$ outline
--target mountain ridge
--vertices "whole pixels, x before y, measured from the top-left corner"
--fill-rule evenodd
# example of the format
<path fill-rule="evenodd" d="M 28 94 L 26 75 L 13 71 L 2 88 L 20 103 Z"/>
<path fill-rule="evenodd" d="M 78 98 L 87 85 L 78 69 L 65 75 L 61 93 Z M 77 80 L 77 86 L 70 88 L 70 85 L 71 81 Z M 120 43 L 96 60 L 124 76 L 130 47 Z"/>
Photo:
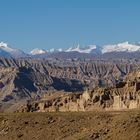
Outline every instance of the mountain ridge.
<path fill-rule="evenodd" d="M 60 52 L 60 55 L 66 53 L 66 55 L 72 55 L 73 53 L 77 53 L 77 56 L 75 57 L 79 57 L 80 55 L 87 56 L 89 54 L 91 56 L 98 56 L 111 53 L 131 53 L 140 52 L 140 43 L 132 43 L 126 42 L 115 44 L 99 46 L 95 45 L 91 45 L 83 46 L 78 44 L 76 47 L 71 47 L 67 49 L 60 49 L 62 48 L 57 49 L 51 48 L 53 49 L 48 50 L 37 48 L 33 49 L 30 53 L 26 53 L 19 49 L 17 49 L 13 48 L 6 43 L 2 42 L 0 44 L 0 56 L 5 57 L 12 57 L 16 58 L 23 57 L 40 57 L 38 56 L 46 57 L 51 56 L 53 54 L 57 56 Z M 79 56 L 78 54 L 79 52 Z"/>
<path fill-rule="evenodd" d="M 78 44 L 77 46 L 68 48 L 69 49 L 53 49 L 55 48 L 48 50 L 46 50 L 46 53 L 67 52 L 65 53 L 72 52 L 84 53 L 89 54 L 94 54 L 98 55 L 112 52 L 130 52 L 128 53 L 140 51 L 140 43 L 136 43 L 122 42 L 123 43 L 113 44 L 100 46 L 96 45 L 88 45 L 86 46 Z"/>
<path fill-rule="evenodd" d="M 72 52 L 87 53 L 95 53 L 95 52 L 99 54 L 102 54 L 112 52 L 131 52 L 140 51 L 140 44 L 138 43 L 133 43 L 125 42 L 121 42 L 123 43 L 113 44 L 100 46 L 94 45 L 89 45 L 85 46 L 78 44 L 77 46 L 68 48 L 69 49 L 53 49 L 55 48 L 48 50 L 45 51 L 47 52 L 53 53 L 56 52 Z"/>
<path fill-rule="evenodd" d="M 6 43 L 2 42 L 0 42 L 0 56 L 7 57 L 12 57 L 16 58 L 21 57 L 26 57 L 29 55 L 24 52 L 22 50 L 13 48 Z"/>

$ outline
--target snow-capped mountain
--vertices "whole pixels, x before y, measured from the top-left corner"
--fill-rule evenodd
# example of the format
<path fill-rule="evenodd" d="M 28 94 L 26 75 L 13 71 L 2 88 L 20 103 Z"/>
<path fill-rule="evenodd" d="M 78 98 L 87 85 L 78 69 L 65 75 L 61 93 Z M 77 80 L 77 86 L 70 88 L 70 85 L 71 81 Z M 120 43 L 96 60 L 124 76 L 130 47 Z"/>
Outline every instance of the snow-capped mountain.
<path fill-rule="evenodd" d="M 123 42 L 123 43 L 107 45 L 101 46 L 93 45 L 83 46 L 78 44 L 76 47 L 71 47 L 67 49 L 57 49 L 51 48 L 53 49 L 47 50 L 35 49 L 33 51 L 32 50 L 30 54 L 35 55 L 41 54 L 40 55 L 45 53 L 48 54 L 63 52 L 67 53 L 72 52 L 70 53 L 75 52 L 80 53 L 85 54 L 83 53 L 88 54 L 99 55 L 107 53 L 116 52 L 135 52 L 140 51 L 140 43 L 136 43 L 132 44 L 127 42 Z"/>
<path fill-rule="evenodd" d="M 32 55 L 38 55 L 46 53 L 48 51 L 46 51 L 42 49 L 36 48 L 37 49 L 33 49 L 30 53 Z"/>
<path fill-rule="evenodd" d="M 128 42 L 124 42 L 122 43 L 110 45 L 99 46 L 93 45 L 86 46 L 86 47 L 78 45 L 77 47 L 71 47 L 64 51 L 67 52 L 73 52 L 86 53 L 101 54 L 113 52 L 133 52 L 140 51 L 140 43 L 131 44 Z"/>
<path fill-rule="evenodd" d="M 76 56 L 79 53 L 81 53 L 81 55 L 84 55 L 85 53 L 86 57 L 89 53 L 90 57 L 92 56 L 96 56 L 104 54 L 111 53 L 120 53 L 118 52 L 124 53 L 128 53 L 126 54 L 133 52 L 137 52 L 137 55 L 140 51 L 140 43 L 133 43 L 125 42 L 117 44 L 109 45 L 100 46 L 94 45 L 90 45 L 86 46 L 78 45 L 75 47 L 71 47 L 67 49 L 55 49 L 53 48 L 49 50 L 45 50 L 37 48 L 31 51 L 30 54 L 30 55 L 25 53 L 22 51 L 18 49 L 15 49 L 9 46 L 7 43 L 1 42 L 0 45 L 0 56 L 5 57 L 24 57 L 33 56 L 38 57 L 38 55 L 43 57 L 47 57 L 53 54 L 53 56 L 58 55 L 58 53 L 60 53 L 64 55 L 64 54 L 69 56 L 73 54 L 72 53 Z"/>
<path fill-rule="evenodd" d="M 49 50 L 47 50 L 47 52 L 52 53 L 60 52 L 64 51 L 64 50 L 60 48 L 59 49 L 55 49 L 53 48 Z"/>
<path fill-rule="evenodd" d="M 100 54 L 101 52 L 101 48 L 96 46 L 96 45 L 82 46 L 78 44 L 77 47 L 71 47 L 64 51 L 67 52 L 73 52 L 86 53 L 95 53 Z"/>
<path fill-rule="evenodd" d="M 113 45 L 107 45 L 103 46 L 101 52 L 102 50 L 102 53 L 117 52 L 133 52 L 140 51 L 140 44 L 136 43 L 138 44 L 131 44 L 127 42 L 123 42 L 125 43 L 121 43 Z"/>
<path fill-rule="evenodd" d="M 56 49 L 52 48 L 49 50 L 47 50 L 36 48 L 37 49 L 33 49 L 30 53 L 32 55 L 41 55 L 47 53 L 52 53 L 61 52 L 64 51 L 60 48 L 61 49 Z"/>
<path fill-rule="evenodd" d="M 1 42 L 0 43 L 0 56 L 5 57 L 25 57 L 28 55 L 26 54 L 22 51 L 18 49 L 11 48 L 7 43 Z"/>

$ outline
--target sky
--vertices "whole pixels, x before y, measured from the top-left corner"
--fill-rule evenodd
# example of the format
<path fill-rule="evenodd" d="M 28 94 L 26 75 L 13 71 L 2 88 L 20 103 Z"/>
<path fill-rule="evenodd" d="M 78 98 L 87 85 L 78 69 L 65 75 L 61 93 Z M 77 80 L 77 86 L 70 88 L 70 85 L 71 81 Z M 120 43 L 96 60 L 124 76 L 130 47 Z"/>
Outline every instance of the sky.
<path fill-rule="evenodd" d="M 0 0 L 0 40 L 8 43 L 14 48 L 22 49 L 23 51 L 28 52 L 35 48 L 51 49 L 52 48 L 67 48 L 73 46 L 77 44 L 88 45 L 94 44 L 101 45 L 109 44 L 118 43 L 126 41 L 133 42 L 140 42 L 140 0 Z"/>

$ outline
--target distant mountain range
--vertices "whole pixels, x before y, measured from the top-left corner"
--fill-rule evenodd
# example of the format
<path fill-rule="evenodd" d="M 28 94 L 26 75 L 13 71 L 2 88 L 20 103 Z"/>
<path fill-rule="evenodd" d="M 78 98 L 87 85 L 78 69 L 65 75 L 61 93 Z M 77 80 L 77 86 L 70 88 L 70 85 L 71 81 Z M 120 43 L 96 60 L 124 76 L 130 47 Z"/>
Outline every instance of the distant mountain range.
<path fill-rule="evenodd" d="M 113 44 L 109 45 L 99 46 L 94 45 L 84 46 L 78 44 L 76 47 L 71 47 L 67 49 L 52 49 L 44 51 L 45 50 L 38 49 L 34 49 L 32 52 L 31 50 L 31 54 L 41 54 L 40 52 L 45 53 L 49 52 L 47 53 L 62 52 L 74 52 L 85 53 L 102 54 L 112 52 L 131 52 L 140 51 L 140 44 L 138 43 L 132 44 L 128 42 L 122 42 L 124 43 L 115 44 L 111 45 Z"/>
<path fill-rule="evenodd" d="M 11 47 L 6 43 L 2 42 L 0 42 L 0 56 L 3 57 L 12 57 L 16 58 L 21 57 L 25 57 L 29 56 L 29 55 L 25 53 L 21 50 L 19 49 L 15 49 Z"/>
<path fill-rule="evenodd" d="M 1 42 L 0 45 L 0 56 L 3 57 L 12 57 L 16 58 L 23 57 L 58 57 L 58 58 L 60 57 L 67 56 L 67 58 L 83 57 L 84 59 L 84 56 L 92 57 L 103 56 L 114 54 L 119 54 L 119 56 L 122 55 L 127 54 L 127 55 L 132 53 L 135 57 L 134 53 L 135 54 L 136 52 L 137 56 L 140 52 L 140 43 L 132 43 L 126 42 L 117 44 L 105 45 L 101 46 L 93 45 L 83 46 L 78 44 L 76 47 L 71 47 L 67 49 L 54 49 L 46 50 L 37 48 L 32 50 L 29 54 L 26 53 L 21 50 L 17 49 L 15 49 L 11 47 L 6 43 Z"/>

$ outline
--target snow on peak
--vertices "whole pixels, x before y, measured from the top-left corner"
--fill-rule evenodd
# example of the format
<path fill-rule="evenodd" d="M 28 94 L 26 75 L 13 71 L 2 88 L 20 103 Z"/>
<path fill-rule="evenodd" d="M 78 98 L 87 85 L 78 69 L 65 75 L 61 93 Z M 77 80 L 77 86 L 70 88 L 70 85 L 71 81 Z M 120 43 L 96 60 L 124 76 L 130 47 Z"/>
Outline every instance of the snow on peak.
<path fill-rule="evenodd" d="M 0 43 L 0 54 L 1 56 L 5 56 L 6 53 L 6 56 L 15 57 L 26 57 L 27 56 L 24 52 L 19 49 L 15 49 L 10 47 L 7 43 L 1 42 Z"/>
<path fill-rule="evenodd" d="M 0 43 L 0 47 L 7 47 L 9 45 L 7 43 L 1 42 Z"/>
<path fill-rule="evenodd" d="M 56 49 L 52 48 L 48 51 L 51 53 L 55 52 L 55 50 Z"/>
<path fill-rule="evenodd" d="M 47 52 L 51 53 L 62 52 L 63 51 L 62 48 L 56 49 L 53 48 L 47 51 Z"/>
<path fill-rule="evenodd" d="M 80 45 L 78 44 L 77 46 L 68 48 L 69 49 L 64 49 L 58 48 L 60 49 L 55 49 L 53 48 L 49 50 L 45 50 L 37 48 L 31 51 L 30 54 L 33 55 L 43 54 L 47 52 L 49 53 L 62 52 L 75 52 L 84 53 L 101 54 L 113 52 L 133 52 L 140 51 L 140 42 L 136 43 L 123 42 L 121 43 L 108 45 L 100 46 L 101 47 L 94 45 L 90 45 L 86 46 Z M 6 53 L 11 56 L 15 57 L 16 56 L 27 56 L 27 54 L 26 54 L 22 51 L 18 49 L 11 48 L 7 43 L 1 42 L 0 43 L 0 53 L 3 54 L 1 53 Z"/>
<path fill-rule="evenodd" d="M 103 53 L 114 52 L 131 52 L 140 51 L 140 44 L 136 43 L 138 44 L 134 43 L 136 44 L 131 44 L 128 42 L 124 42 L 122 43 L 110 45 L 105 45 L 101 47 L 98 46 L 98 47 L 95 45 L 82 46 L 78 44 L 76 47 L 70 47 L 70 48 L 66 50 L 66 52 L 70 52 L 74 51 L 82 53 L 93 53 L 98 54 L 102 53 L 103 55 Z"/>
<path fill-rule="evenodd" d="M 37 49 L 33 49 L 30 53 L 30 54 L 35 55 L 42 54 L 46 53 L 46 51 L 42 49 L 36 48 Z"/>
<path fill-rule="evenodd" d="M 62 48 L 59 48 L 58 51 L 61 52 L 63 51 Z"/>
<path fill-rule="evenodd" d="M 1 49 L 7 52 L 11 52 L 15 50 L 12 48 L 10 48 L 8 44 L 3 42 L 0 42 L 0 49 Z"/>
<path fill-rule="evenodd" d="M 94 50 L 97 49 L 96 45 L 90 45 L 86 47 L 84 47 L 78 44 L 77 47 L 72 47 L 68 48 L 65 52 L 74 52 L 74 51 L 82 53 L 91 53 L 93 49 Z"/>
<path fill-rule="evenodd" d="M 131 44 L 128 42 L 124 42 L 122 43 L 111 45 L 106 45 L 102 47 L 102 53 L 115 52 L 131 52 L 140 51 L 140 45 L 136 44 Z"/>

